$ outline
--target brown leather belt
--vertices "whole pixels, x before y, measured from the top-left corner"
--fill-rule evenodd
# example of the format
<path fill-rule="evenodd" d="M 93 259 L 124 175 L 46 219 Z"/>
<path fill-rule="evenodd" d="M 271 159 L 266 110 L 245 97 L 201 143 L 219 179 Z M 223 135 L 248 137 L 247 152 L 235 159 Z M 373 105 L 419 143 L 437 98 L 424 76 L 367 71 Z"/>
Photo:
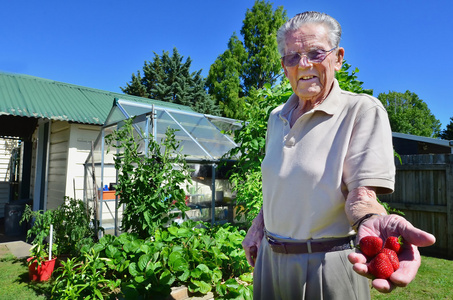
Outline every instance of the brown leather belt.
<path fill-rule="evenodd" d="M 321 252 L 325 252 L 340 251 L 354 248 L 354 242 L 356 235 L 347 237 L 334 239 L 330 239 L 325 241 L 309 241 L 301 243 L 291 243 L 281 242 L 276 240 L 270 236 L 266 234 L 266 237 L 271 249 L 276 253 L 295 254 L 300 254 Z"/>

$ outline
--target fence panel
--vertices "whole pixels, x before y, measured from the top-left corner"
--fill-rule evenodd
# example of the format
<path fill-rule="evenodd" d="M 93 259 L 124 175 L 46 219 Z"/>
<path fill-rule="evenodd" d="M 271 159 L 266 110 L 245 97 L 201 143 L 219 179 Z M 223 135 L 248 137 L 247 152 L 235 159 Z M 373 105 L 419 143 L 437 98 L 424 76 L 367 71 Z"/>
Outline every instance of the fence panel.
<path fill-rule="evenodd" d="M 430 247 L 420 248 L 420 250 L 423 254 L 439 256 L 447 258 L 453 258 L 453 155 L 449 154 L 437 154 L 435 155 L 409 155 L 401 157 L 402 163 L 396 160 L 396 177 L 395 192 L 390 195 L 379 195 L 380 200 L 386 202 L 392 207 L 405 212 L 405 218 L 411 222 L 414 226 L 431 233 L 435 235 L 436 239 L 436 244 Z"/>

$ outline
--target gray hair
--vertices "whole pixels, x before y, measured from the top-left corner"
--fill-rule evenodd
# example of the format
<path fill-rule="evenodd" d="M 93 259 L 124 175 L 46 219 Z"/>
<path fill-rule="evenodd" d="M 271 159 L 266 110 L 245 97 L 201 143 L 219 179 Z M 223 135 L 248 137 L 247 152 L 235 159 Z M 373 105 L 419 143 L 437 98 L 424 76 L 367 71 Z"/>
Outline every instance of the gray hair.
<path fill-rule="evenodd" d="M 340 42 L 341 36 L 341 27 L 337 20 L 330 16 L 324 13 L 317 12 L 311 11 L 298 14 L 289 20 L 279 28 L 277 32 L 277 36 L 278 50 L 281 56 L 285 56 L 286 41 L 286 37 L 288 33 L 294 31 L 298 29 L 303 25 L 307 23 L 318 23 L 323 24 L 327 26 L 329 30 L 329 39 L 331 47 L 338 47 Z"/>

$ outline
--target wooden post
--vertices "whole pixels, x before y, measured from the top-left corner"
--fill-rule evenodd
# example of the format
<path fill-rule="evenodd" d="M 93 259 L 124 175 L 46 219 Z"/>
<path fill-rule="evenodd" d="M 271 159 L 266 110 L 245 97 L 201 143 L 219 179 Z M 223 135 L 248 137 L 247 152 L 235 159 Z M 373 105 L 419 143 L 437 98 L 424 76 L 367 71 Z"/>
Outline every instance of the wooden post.
<path fill-rule="evenodd" d="M 98 228 L 97 223 L 98 219 L 97 212 L 98 198 L 98 194 L 96 182 L 95 172 L 94 153 L 94 143 L 92 140 L 91 145 L 91 149 L 92 167 L 92 171 L 93 191 L 93 199 L 94 203 L 93 203 L 94 223 L 94 228 L 97 235 L 98 233 Z"/>
<path fill-rule="evenodd" d="M 449 259 L 453 258 L 453 171 L 452 162 L 448 161 L 446 165 L 446 179 L 447 191 L 446 189 L 447 215 L 447 244 L 448 251 L 447 255 Z"/>

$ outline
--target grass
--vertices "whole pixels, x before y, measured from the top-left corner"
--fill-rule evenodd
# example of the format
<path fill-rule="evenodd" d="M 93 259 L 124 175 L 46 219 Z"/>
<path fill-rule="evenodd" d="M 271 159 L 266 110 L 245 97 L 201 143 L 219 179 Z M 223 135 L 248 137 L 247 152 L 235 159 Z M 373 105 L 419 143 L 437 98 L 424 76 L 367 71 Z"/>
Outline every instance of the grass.
<path fill-rule="evenodd" d="M 431 299 L 453 299 L 453 261 L 431 257 L 423 256 L 421 266 L 415 279 L 405 288 L 398 288 L 388 294 L 384 294 L 380 293 L 374 289 L 371 290 L 371 299 L 413 300 L 420 299 L 426 300 Z"/>
<path fill-rule="evenodd" d="M 28 275 L 28 269 L 26 259 L 18 259 L 10 253 L 4 245 L 0 245 L 0 280 L 1 284 L 0 293 L 0 299 L 7 300 L 24 299 L 22 300 L 49 299 L 50 297 L 50 291 L 51 287 L 49 283 L 38 283 L 30 282 Z"/>
<path fill-rule="evenodd" d="M 382 294 L 372 288 L 371 292 L 371 299 L 413 300 L 442 299 L 453 299 L 453 261 L 431 257 L 423 256 L 422 263 L 416 278 L 407 288 L 398 288 L 389 294 Z M 8 250 L 5 245 L 0 245 L 0 281 L 1 285 L 0 292 L 0 299 L 5 300 L 22 299 L 26 300 L 45 299 L 50 299 L 51 282 L 41 283 L 30 282 L 28 278 L 28 269 L 26 259 L 16 259 Z"/>

